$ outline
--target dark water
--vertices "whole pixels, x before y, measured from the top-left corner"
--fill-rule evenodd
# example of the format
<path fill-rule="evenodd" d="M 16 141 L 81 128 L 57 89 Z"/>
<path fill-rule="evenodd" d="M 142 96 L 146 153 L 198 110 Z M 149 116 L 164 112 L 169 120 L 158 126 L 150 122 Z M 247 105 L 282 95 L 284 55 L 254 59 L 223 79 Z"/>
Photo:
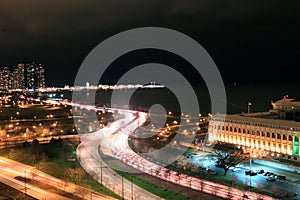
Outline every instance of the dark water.
<path fill-rule="evenodd" d="M 299 85 L 293 84 L 279 84 L 275 83 L 273 84 L 265 84 L 231 85 L 226 85 L 227 105 L 227 113 L 236 113 L 247 112 L 248 106 L 248 100 L 252 104 L 250 108 L 251 113 L 252 112 L 268 111 L 271 107 L 271 100 L 276 101 L 283 98 L 284 95 L 289 95 L 290 98 L 295 98 L 300 100 L 300 89 Z M 134 91 L 130 90 L 114 91 L 120 96 L 129 94 L 133 92 L 129 103 L 131 108 L 136 109 L 145 109 L 155 104 L 160 104 L 164 106 L 166 110 L 174 110 L 180 112 L 180 106 L 176 97 L 172 92 L 167 89 L 141 89 Z M 198 95 L 198 100 L 200 103 L 200 109 L 202 114 L 211 113 L 211 104 L 209 95 L 205 87 L 198 87 L 194 89 Z M 110 106 L 110 99 L 112 91 L 102 90 L 96 92 L 95 101 L 98 105 L 104 105 L 108 107 Z M 69 93 L 65 93 L 64 98 L 72 99 L 72 95 Z M 120 100 L 118 107 L 122 107 L 125 103 Z M 90 91 L 88 98 L 93 98 L 93 92 Z M 84 97 L 87 93 L 87 90 L 81 93 Z"/>

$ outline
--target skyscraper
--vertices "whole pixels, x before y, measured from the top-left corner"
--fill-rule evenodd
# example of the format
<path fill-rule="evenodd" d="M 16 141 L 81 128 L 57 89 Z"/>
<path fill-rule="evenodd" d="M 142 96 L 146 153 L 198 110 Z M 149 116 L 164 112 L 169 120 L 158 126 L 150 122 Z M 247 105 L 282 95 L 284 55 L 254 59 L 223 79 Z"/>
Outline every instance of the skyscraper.
<path fill-rule="evenodd" d="M 24 89 L 25 87 L 25 68 L 24 64 L 20 64 L 22 63 L 18 64 L 18 65 L 14 67 L 14 69 L 12 73 L 12 88 L 15 89 Z"/>
<path fill-rule="evenodd" d="M 45 69 L 43 65 L 41 64 L 36 64 L 33 62 L 25 65 L 21 63 L 16 66 L 12 67 L 12 71 L 7 67 L 1 68 L 0 66 L 0 89 L 1 91 L 5 91 L 11 89 L 24 89 L 26 88 L 31 89 L 44 88 L 45 86 Z"/>
<path fill-rule="evenodd" d="M 11 73 L 8 67 L 4 67 L 1 71 L 0 69 L 0 90 L 6 90 L 11 89 Z"/>
<path fill-rule="evenodd" d="M 45 70 L 43 65 L 41 64 L 35 64 L 33 61 L 32 63 L 26 64 L 26 87 L 32 89 L 41 88 L 45 87 Z"/>

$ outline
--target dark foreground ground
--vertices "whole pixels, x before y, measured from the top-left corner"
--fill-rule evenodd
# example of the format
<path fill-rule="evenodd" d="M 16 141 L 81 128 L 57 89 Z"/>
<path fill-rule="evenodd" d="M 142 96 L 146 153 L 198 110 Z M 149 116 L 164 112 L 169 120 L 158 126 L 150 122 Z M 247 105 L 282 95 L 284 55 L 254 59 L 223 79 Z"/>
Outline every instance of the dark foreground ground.
<path fill-rule="evenodd" d="M 0 200 L 37 200 L 34 198 L 29 196 L 25 196 L 24 193 L 23 193 L 0 182 Z"/>

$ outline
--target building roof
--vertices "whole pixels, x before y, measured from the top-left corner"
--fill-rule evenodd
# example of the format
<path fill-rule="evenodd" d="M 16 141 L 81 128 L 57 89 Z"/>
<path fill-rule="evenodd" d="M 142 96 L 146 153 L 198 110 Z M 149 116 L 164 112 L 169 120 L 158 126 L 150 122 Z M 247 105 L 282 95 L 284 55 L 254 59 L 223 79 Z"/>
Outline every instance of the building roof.
<path fill-rule="evenodd" d="M 262 117 L 274 115 L 274 113 L 269 111 L 264 111 L 266 112 L 258 112 L 246 113 L 242 113 L 241 116 L 250 117 Z"/>
<path fill-rule="evenodd" d="M 295 128 L 300 129 L 300 122 L 286 120 L 276 119 L 271 119 L 263 118 L 251 117 L 243 116 L 238 114 L 230 115 L 221 114 L 217 114 L 212 116 L 212 119 L 216 118 L 230 120 L 238 121 L 243 122 L 249 122 L 253 123 L 270 125 L 279 126 L 284 126 L 288 128 L 288 129 L 293 128 Z"/>
<path fill-rule="evenodd" d="M 289 106 L 300 107 L 300 101 L 296 101 L 296 100 L 292 98 L 288 98 L 286 97 L 282 99 L 272 103 L 274 107 L 274 103 L 276 106 Z"/>

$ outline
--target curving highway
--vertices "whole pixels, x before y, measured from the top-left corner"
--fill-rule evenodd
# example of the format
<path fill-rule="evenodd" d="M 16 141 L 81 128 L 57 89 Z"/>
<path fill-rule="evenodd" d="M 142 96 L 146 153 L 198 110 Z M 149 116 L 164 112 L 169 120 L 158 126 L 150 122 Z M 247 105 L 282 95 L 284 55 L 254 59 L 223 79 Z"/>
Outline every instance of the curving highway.
<path fill-rule="evenodd" d="M 134 152 L 128 145 L 128 135 L 132 134 L 134 130 L 142 125 L 147 119 L 147 113 L 135 111 L 119 109 L 112 109 L 124 114 L 124 118 L 118 120 L 114 122 L 108 127 L 104 128 L 92 133 L 81 135 L 81 141 L 82 141 L 77 150 L 77 157 L 84 169 L 96 179 L 99 181 L 99 173 L 101 173 L 101 181 L 105 180 L 103 185 L 115 192 L 125 199 L 158 199 L 160 198 L 142 189 L 119 176 L 103 162 L 98 150 L 101 149 L 103 153 L 114 157 L 128 165 L 138 170 L 161 179 L 186 187 L 194 189 L 223 198 L 228 199 L 239 200 L 244 198 L 255 200 L 259 199 L 270 200 L 274 198 L 251 192 L 247 192 L 220 184 L 186 175 L 184 174 L 178 174 L 174 171 L 170 170 L 159 165 L 159 163 L 155 163 Z M 83 105 L 67 102 L 60 102 L 58 103 L 73 106 L 77 106 L 88 110 L 103 109 L 92 106 Z"/>

